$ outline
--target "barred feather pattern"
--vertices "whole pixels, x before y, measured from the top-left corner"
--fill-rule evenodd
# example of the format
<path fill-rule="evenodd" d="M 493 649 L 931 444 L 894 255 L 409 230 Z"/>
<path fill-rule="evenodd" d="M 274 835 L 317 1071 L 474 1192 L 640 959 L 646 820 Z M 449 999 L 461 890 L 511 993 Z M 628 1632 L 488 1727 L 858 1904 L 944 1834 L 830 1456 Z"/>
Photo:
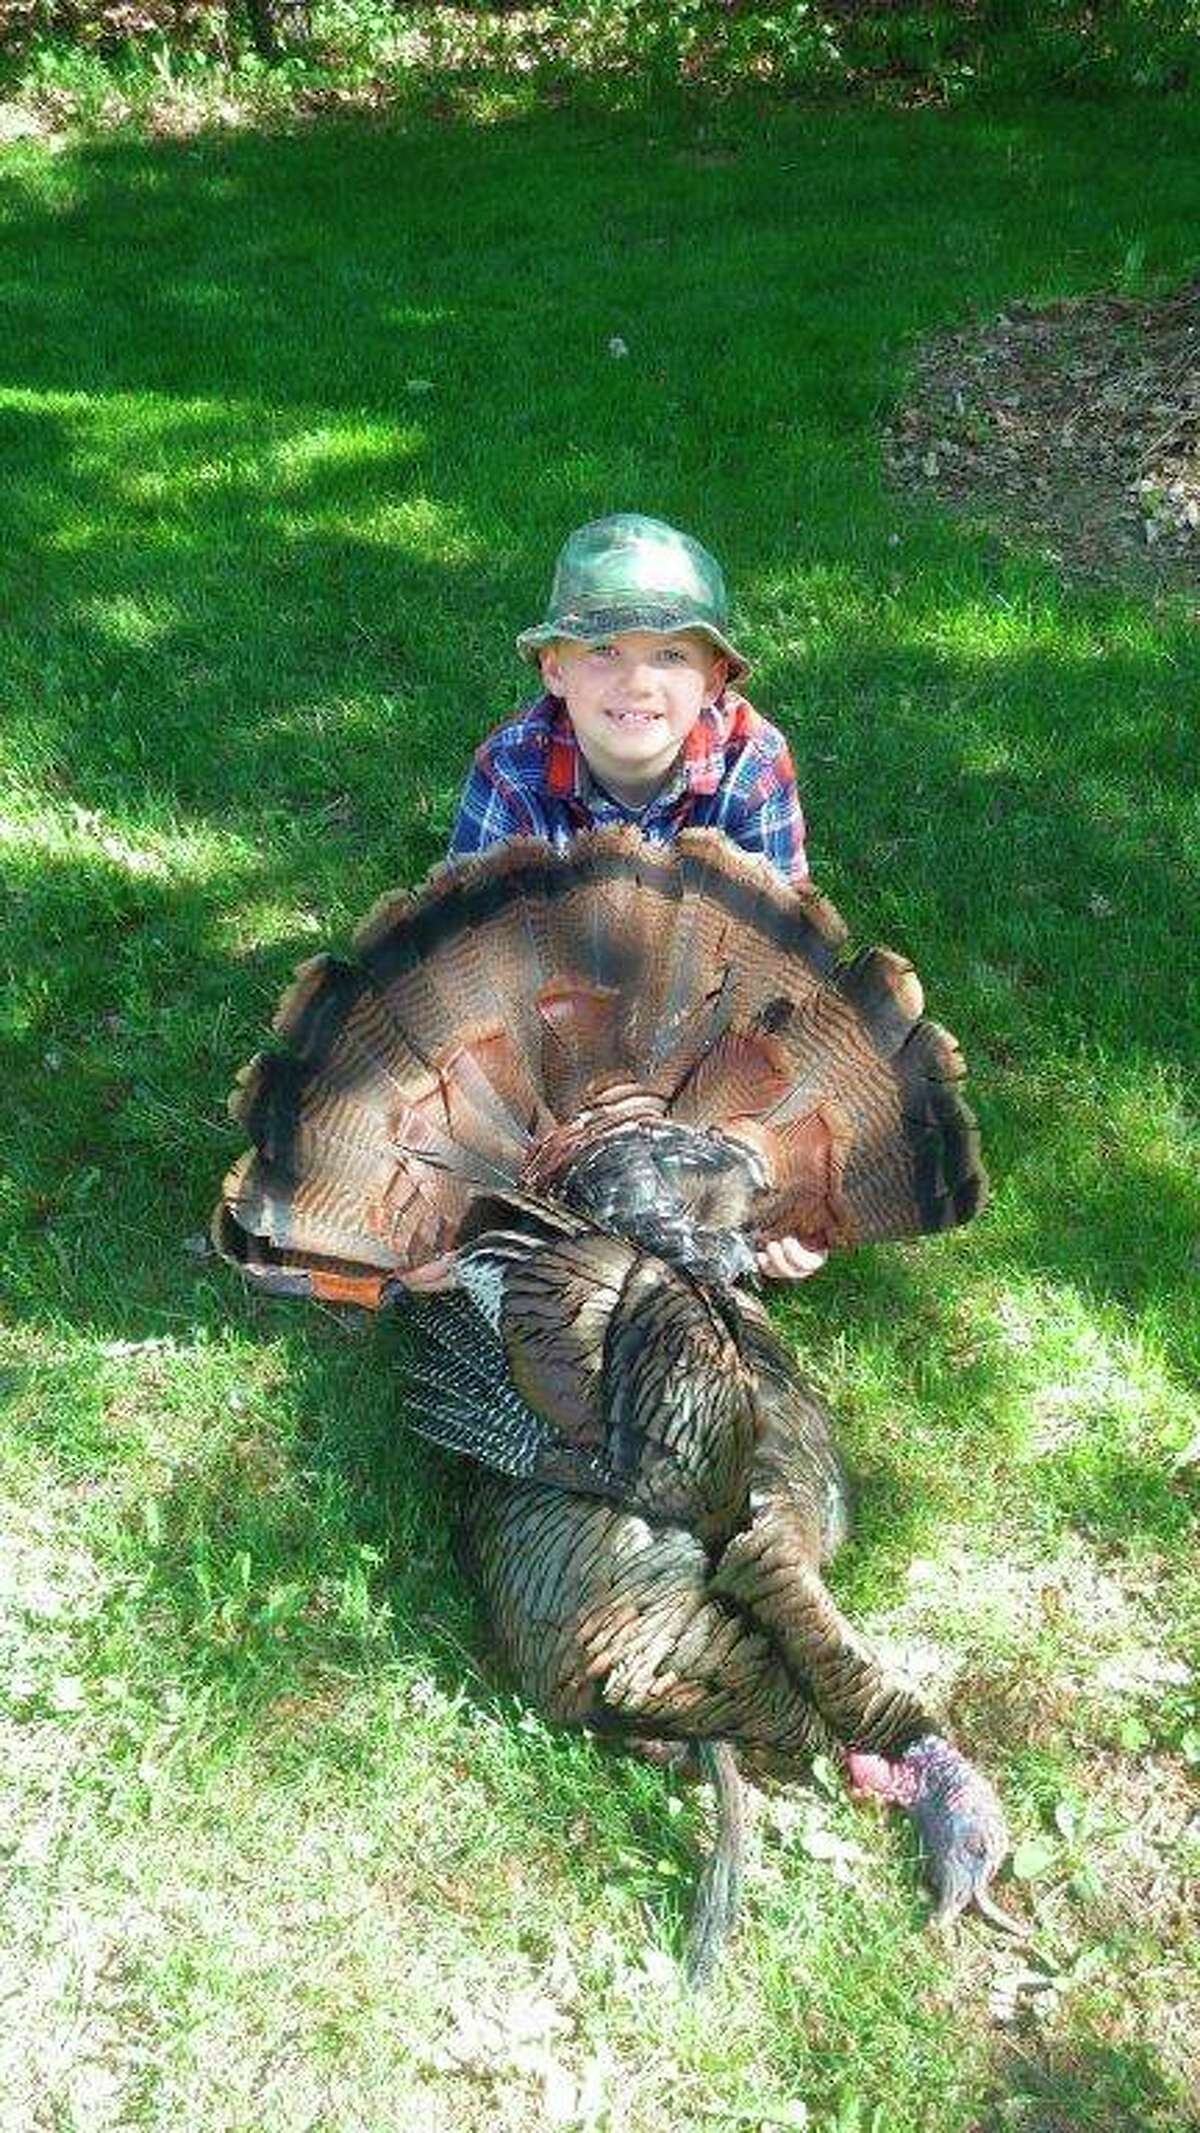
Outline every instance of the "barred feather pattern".
<path fill-rule="evenodd" d="M 284 1050 L 258 1055 L 230 1102 L 256 1145 L 228 1174 L 214 1230 L 220 1247 L 268 1289 L 381 1301 L 392 1284 L 455 1249 L 481 1195 L 508 1188 L 561 1196 L 573 1164 L 578 1203 L 631 1236 L 647 1220 L 646 1249 L 674 1249 L 702 1278 L 737 1279 L 764 1242 L 792 1233 L 828 1249 L 942 1229 L 971 1216 L 985 1192 L 976 1129 L 959 1091 L 964 1068 L 954 1038 L 924 1017 L 921 987 L 908 962 L 883 948 L 848 956 L 844 923 L 815 889 L 785 885 L 768 866 L 709 831 L 685 831 L 674 847 L 649 846 L 630 828 L 591 831 L 563 854 L 524 839 L 435 872 L 418 892 L 385 897 L 356 935 L 354 961 L 322 955 L 301 966 L 275 1021 Z M 622 1133 L 630 1182 L 626 1203 L 582 1174 L 599 1144 Z M 650 1198 L 632 1184 L 638 1159 L 649 1156 Z"/>
<path fill-rule="evenodd" d="M 829 1421 L 744 1282 L 765 1242 L 793 1234 L 828 1250 L 944 1229 L 972 1215 L 986 1190 L 956 1040 L 926 1018 L 912 966 L 887 949 L 849 955 L 842 920 L 814 889 L 795 889 L 712 832 L 686 832 L 672 848 L 648 846 L 631 830 L 599 830 L 560 854 L 527 839 L 436 871 L 415 894 L 385 897 L 356 935 L 352 962 L 323 955 L 300 967 L 275 1021 L 283 1048 L 252 1060 L 230 1103 L 254 1144 L 228 1173 L 213 1225 L 217 1246 L 265 1291 L 380 1307 L 450 1257 L 459 1292 L 410 1306 L 422 1353 L 409 1377 L 412 1427 L 467 1461 L 466 1528 L 496 1643 L 521 1687 L 551 1718 L 625 1734 L 732 1744 L 794 1766 L 833 1742 L 863 1757 L 896 1757 L 937 1730 L 920 1698 L 889 1671 L 835 1605 L 822 1572 L 847 1527 L 847 1492 Z M 736 1777 L 725 1753 L 715 1759 L 725 1833 L 694 1961 L 705 1972 L 737 1904 Z"/>
<path fill-rule="evenodd" d="M 474 1565 L 500 1655 L 522 1691 L 555 1721 L 623 1733 L 767 1746 L 804 1762 L 831 1738 L 802 1684 L 781 1667 L 769 1638 L 739 1611 L 710 1596 L 708 1555 L 701 1543 L 679 1526 L 657 1527 L 634 1513 L 537 1484 L 514 1484 L 482 1471 L 468 1481 L 466 1517 Z"/>
<path fill-rule="evenodd" d="M 506 1662 L 527 1696 L 559 1721 L 675 1738 L 721 1738 L 799 1765 L 830 1744 L 895 1756 L 936 1727 L 926 1704 L 888 1669 L 838 1610 L 820 1574 L 847 1527 L 847 1488 L 827 1412 L 800 1379 L 760 1305 L 747 1298 L 737 1305 L 741 1346 L 756 1368 L 756 1443 L 749 1457 L 740 1519 L 724 1540 L 705 1544 L 694 1530 L 639 1515 L 617 1502 L 584 1502 L 578 1494 L 476 1474 L 469 1479 L 465 1514 L 476 1574 Z"/>

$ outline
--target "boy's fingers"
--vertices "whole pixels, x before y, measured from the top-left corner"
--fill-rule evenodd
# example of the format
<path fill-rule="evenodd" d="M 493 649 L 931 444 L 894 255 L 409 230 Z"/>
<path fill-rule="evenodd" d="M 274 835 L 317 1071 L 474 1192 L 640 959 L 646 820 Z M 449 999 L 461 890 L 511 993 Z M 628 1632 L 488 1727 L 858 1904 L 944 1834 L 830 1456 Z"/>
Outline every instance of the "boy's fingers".
<path fill-rule="evenodd" d="M 804 1279 L 817 1272 L 825 1264 L 828 1254 L 825 1250 L 809 1248 L 797 1238 L 791 1236 L 772 1240 L 758 1252 L 759 1270 L 771 1278 L 786 1280 Z"/>

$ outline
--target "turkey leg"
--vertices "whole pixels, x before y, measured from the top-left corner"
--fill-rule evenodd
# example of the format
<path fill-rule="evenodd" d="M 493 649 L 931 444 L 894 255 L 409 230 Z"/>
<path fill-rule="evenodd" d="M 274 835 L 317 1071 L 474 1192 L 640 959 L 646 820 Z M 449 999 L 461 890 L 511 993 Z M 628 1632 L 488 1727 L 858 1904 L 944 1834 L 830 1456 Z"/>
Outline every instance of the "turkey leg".
<path fill-rule="evenodd" d="M 1019 1932 L 1024 1929 L 995 1904 L 987 1890 L 1009 1849 L 1007 1833 L 998 1798 L 988 1780 L 940 1733 L 920 1699 L 892 1675 L 839 1611 L 813 1562 L 812 1513 L 808 1503 L 793 1504 L 785 1493 L 756 1494 L 752 1522 L 729 1542 L 713 1575 L 709 1590 L 733 1603 L 774 1640 L 784 1666 L 807 1683 L 816 1709 L 845 1749 L 848 1772 L 856 1797 L 875 1797 L 909 1812 L 919 1832 L 935 1903 L 933 1922 L 946 1925 L 971 1905 L 1000 1929 Z"/>

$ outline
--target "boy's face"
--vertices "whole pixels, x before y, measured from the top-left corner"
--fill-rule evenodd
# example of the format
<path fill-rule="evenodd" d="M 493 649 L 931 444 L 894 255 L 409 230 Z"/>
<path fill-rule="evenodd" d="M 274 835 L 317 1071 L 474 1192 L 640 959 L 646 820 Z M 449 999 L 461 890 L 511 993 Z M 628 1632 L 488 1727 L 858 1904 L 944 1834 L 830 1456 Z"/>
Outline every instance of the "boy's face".
<path fill-rule="evenodd" d="M 668 636 L 646 631 L 629 631 L 592 644 L 560 639 L 541 653 L 542 676 L 548 688 L 563 699 L 587 762 L 599 780 L 619 797 L 652 792 L 667 775 L 703 707 L 714 700 L 725 680 L 726 662 L 701 632 L 690 631 Z"/>

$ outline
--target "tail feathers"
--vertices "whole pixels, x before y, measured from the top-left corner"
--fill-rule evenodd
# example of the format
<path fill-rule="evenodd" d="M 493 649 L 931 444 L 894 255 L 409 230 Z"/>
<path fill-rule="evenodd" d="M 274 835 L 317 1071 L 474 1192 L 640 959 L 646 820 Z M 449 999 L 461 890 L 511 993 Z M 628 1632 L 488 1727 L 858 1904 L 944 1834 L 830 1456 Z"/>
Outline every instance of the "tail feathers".
<path fill-rule="evenodd" d="M 647 989 L 646 1014 L 653 1032 L 649 1054 L 639 1063 L 644 1071 L 662 1072 L 669 1038 L 679 1029 L 680 1049 L 688 1048 L 697 1008 L 720 982 L 725 1013 L 721 1027 L 749 1024 L 782 988 L 799 998 L 817 988 L 834 967 L 846 930 L 836 912 L 814 889 L 789 887 L 765 862 L 746 858 L 709 831 L 685 831 L 676 842 L 678 890 L 660 898 L 661 976 Z"/>
<path fill-rule="evenodd" d="M 892 1061 L 894 1095 L 886 1104 L 859 1104 L 852 1112 L 854 1131 L 842 1180 L 843 1198 L 853 1217 L 847 1241 L 884 1240 L 943 1230 L 969 1219 L 985 1203 L 986 1187 L 977 1123 L 958 1090 L 964 1067 L 956 1041 L 933 1023 L 918 1022 Z"/>
<path fill-rule="evenodd" d="M 836 989 L 881 1060 L 889 1060 L 906 1040 L 922 1014 L 924 1002 L 922 986 L 910 962 L 891 951 L 876 947 L 857 955 L 836 975 Z"/>
<path fill-rule="evenodd" d="M 711 964 L 726 965 L 735 981 L 734 1016 L 738 1023 L 750 1023 L 783 986 L 791 998 L 800 999 L 818 987 L 833 970 L 846 930 L 835 912 L 814 890 L 789 888 L 764 862 L 733 874 L 716 865 L 711 849 L 700 852 L 685 850 L 682 864 L 687 894 L 694 895 L 701 920 L 701 942 Z"/>
<path fill-rule="evenodd" d="M 957 1090 L 963 1066 L 953 1039 L 923 1019 L 921 988 L 908 962 L 880 948 L 847 958 L 842 920 L 812 888 L 794 888 L 713 831 L 686 830 L 670 848 L 646 844 L 632 828 L 588 832 L 565 853 L 522 839 L 434 873 L 416 893 L 382 899 L 356 935 L 354 963 L 322 955 L 300 966 L 275 1019 L 284 1051 L 252 1060 L 231 1103 L 258 1151 L 229 1174 L 224 1233 L 257 1238 L 242 1263 L 291 1278 L 290 1255 L 310 1255 L 318 1272 L 387 1269 L 403 1275 L 454 1247 L 476 1197 L 526 1184 L 552 1193 L 565 1167 L 598 1136 L 655 1120 L 750 1141 L 763 1173 L 755 1240 L 796 1233 L 832 1245 L 914 1234 L 967 1219 L 985 1190 L 974 1123 Z"/>
<path fill-rule="evenodd" d="M 310 1070 L 321 1072 L 332 1084 L 352 1088 L 360 1101 L 387 1102 L 387 1093 L 396 1087 L 400 1076 L 420 1066 L 362 972 L 326 953 L 300 964 L 282 998 L 272 1026 L 277 1034 L 288 1043 L 298 1060 Z"/>
<path fill-rule="evenodd" d="M 311 1178 L 277 1167 L 253 1150 L 231 1171 L 225 1183 L 224 1203 L 229 1213 L 246 1233 L 275 1250 L 299 1255 L 308 1252 L 361 1267 L 396 1270 L 397 1254 L 379 1227 L 369 1227 L 370 1199 L 354 1176 L 324 1168 Z"/>
<path fill-rule="evenodd" d="M 294 1140 L 303 1132 L 320 1133 L 331 1147 L 350 1155 L 377 1147 L 384 1118 L 364 1085 L 346 1088 L 306 1070 L 298 1059 L 287 1054 L 260 1052 L 240 1071 L 228 1101 L 229 1116 L 248 1132 L 262 1154 L 286 1165 Z"/>
<path fill-rule="evenodd" d="M 728 1030 L 714 1041 L 686 1074 L 668 1105 L 672 1118 L 723 1130 L 755 1147 L 769 1183 L 755 1214 L 758 1240 L 797 1234 L 827 1248 L 909 1236 L 963 1222 L 982 1205 L 986 1187 L 975 1120 L 957 1090 L 965 1069 L 956 1041 L 938 1025 L 922 1020 L 923 992 L 909 962 L 877 948 L 840 965 L 804 1000 L 779 996 L 760 1007 L 756 1026 Z"/>
<path fill-rule="evenodd" d="M 669 1113 L 677 1122 L 704 1125 L 768 1114 L 784 1101 L 794 1086 L 794 1073 L 784 1044 L 761 1029 L 740 1027 L 716 1033 L 685 1072 L 669 1099 Z"/>
<path fill-rule="evenodd" d="M 428 1067 L 445 1071 L 447 1043 L 455 1040 L 460 1080 L 466 1079 L 462 1061 L 477 1067 L 470 1098 L 507 1146 L 519 1148 L 528 1143 L 530 1125 L 546 1112 L 538 1091 L 538 1062 L 522 1017 L 512 1015 L 511 984 L 506 994 L 502 964 L 484 929 L 472 929 L 463 880 L 446 867 L 422 897 L 394 896 L 381 900 L 355 936 L 354 945 L 367 978 L 411 1050 Z"/>
<path fill-rule="evenodd" d="M 366 971 L 413 1048 L 429 1061 L 438 1056 L 448 1034 L 459 1031 L 508 1107 L 514 1127 L 528 1135 L 543 1133 L 583 1104 L 590 1087 L 625 1064 L 625 1001 L 649 946 L 637 941 L 627 869 L 619 873 L 597 852 L 569 870 L 547 848 L 531 840 L 505 848 L 466 869 L 440 868 L 417 896 L 391 896 L 376 906 L 354 941 Z"/>
<path fill-rule="evenodd" d="M 793 974 L 773 965 L 773 991 L 763 986 L 751 1017 L 714 1039 L 683 1075 L 669 1106 L 674 1117 L 713 1124 L 745 1115 L 767 1118 L 777 1127 L 806 1114 L 823 1099 L 836 1096 L 843 1083 L 859 1081 L 885 1089 L 890 1078 L 882 1071 L 913 1030 L 922 1011 L 922 991 L 910 964 L 889 951 L 875 949 L 844 965 L 831 964 L 819 980 L 806 986 L 784 983 Z"/>
<path fill-rule="evenodd" d="M 643 1079 L 644 1065 L 638 1048 L 637 1007 L 644 999 L 664 937 L 659 898 L 648 890 L 644 845 L 635 852 L 627 843 L 603 837 L 587 837 L 577 846 L 578 862 L 558 869 L 545 910 L 549 970 L 537 996 L 538 1013 L 552 1027 L 558 1051 L 544 1054 L 548 1098 L 559 1119 L 567 1119 L 609 1080 Z"/>
<path fill-rule="evenodd" d="M 634 877 L 643 908 L 643 923 L 651 926 L 654 938 L 629 998 L 628 1044 L 631 1072 L 640 1080 L 651 1080 L 682 1039 L 689 1020 L 703 1012 L 707 996 L 719 986 L 721 973 L 702 960 L 699 947 L 695 899 L 689 896 L 683 860 L 660 847 L 646 846 L 638 856 Z"/>
<path fill-rule="evenodd" d="M 416 1105 L 436 1093 L 446 1113 L 446 1126 L 453 1136 L 489 1149 L 511 1175 L 521 1162 L 539 1113 L 538 1096 L 523 1072 L 511 1035 L 502 1020 L 474 1025 L 447 1001 L 443 1010 L 444 1033 L 441 1045 L 429 1046 L 422 1026 L 434 989 L 421 965 L 417 967 L 414 989 L 420 997 L 406 1017 L 403 988 L 396 986 L 394 965 L 385 958 L 379 966 L 385 983 L 393 986 L 392 1000 L 376 986 L 370 967 L 354 968 L 330 956 L 320 956 L 300 965 L 273 1023 L 303 1069 L 305 1083 L 320 1082 L 374 1115 L 385 1129 L 405 1102 Z"/>
<path fill-rule="evenodd" d="M 853 1128 L 840 1106 L 826 1101 L 778 1130 L 741 1118 L 732 1127 L 730 1136 L 756 1150 L 769 1183 L 755 1206 L 755 1237 L 760 1244 L 777 1237 L 795 1236 L 824 1251 L 850 1242 L 855 1228 L 854 1210 L 846 1195 L 845 1180 L 853 1139 Z"/>
<path fill-rule="evenodd" d="M 546 848 L 530 844 L 521 848 L 539 855 L 526 861 L 514 876 L 503 923 L 496 921 L 488 949 L 497 959 L 509 1001 L 509 1021 L 519 1032 L 522 1052 L 545 1108 L 545 1118 L 540 1113 L 535 1132 L 549 1131 L 548 1123 L 570 1116 L 576 1092 L 585 1088 L 591 1071 L 586 1050 L 581 1054 L 567 1004 L 561 1000 L 553 1011 L 554 987 L 571 974 L 580 994 L 596 993 L 595 984 L 581 982 L 578 972 L 561 959 L 554 901 L 549 894 Z"/>
<path fill-rule="evenodd" d="M 664 1101 L 664 1107 L 683 1112 L 687 1107 L 687 1091 L 693 1075 L 731 1027 L 736 1005 L 736 984 L 729 966 L 698 986 L 691 1007 L 680 1008 L 669 1023 L 664 1021 L 659 1040 L 648 1052 L 646 1086 Z"/>
<path fill-rule="evenodd" d="M 386 1128 L 378 1115 L 286 1054 L 259 1054 L 243 1074 L 230 1102 L 231 1111 L 253 1136 L 256 1146 L 227 1177 L 223 1198 L 230 1215 L 262 1248 L 247 1265 L 270 1264 L 278 1252 L 312 1252 L 322 1258 L 399 1270 L 423 1264 L 449 1250 L 475 1192 L 508 1181 L 512 1161 L 506 1146 L 481 1123 L 482 1111 L 464 1098 L 453 1060 L 440 1083 L 425 1075 L 424 1093 L 414 1102 L 402 1102 L 394 1090 Z M 467 1089 L 478 1094 L 470 1059 Z"/>
<path fill-rule="evenodd" d="M 714 1787 L 718 1809 L 718 1840 L 704 1867 L 695 1898 L 685 1954 L 685 1972 L 692 1989 L 704 1989 L 715 1974 L 739 1916 L 744 1872 L 745 1836 L 744 1793 L 733 1748 L 726 1742 L 701 1741 L 697 1744 L 702 1766 Z"/>
<path fill-rule="evenodd" d="M 388 1271 L 367 1269 L 325 1259 L 315 1252 L 298 1255 L 276 1250 L 242 1226 L 224 1202 L 215 1209 L 211 1226 L 212 1243 L 226 1260 L 239 1267 L 255 1288 L 266 1295 L 283 1298 L 311 1298 L 338 1304 L 351 1304 L 374 1311 L 391 1298 L 397 1284 Z"/>
<path fill-rule="evenodd" d="M 624 1001 L 616 988 L 603 987 L 568 974 L 552 980 L 538 991 L 536 1005 L 543 1034 L 542 1077 L 548 1105 L 555 1119 L 566 1119 L 582 1107 L 605 1081 L 622 1072 L 622 1034 L 625 1022 Z"/>

